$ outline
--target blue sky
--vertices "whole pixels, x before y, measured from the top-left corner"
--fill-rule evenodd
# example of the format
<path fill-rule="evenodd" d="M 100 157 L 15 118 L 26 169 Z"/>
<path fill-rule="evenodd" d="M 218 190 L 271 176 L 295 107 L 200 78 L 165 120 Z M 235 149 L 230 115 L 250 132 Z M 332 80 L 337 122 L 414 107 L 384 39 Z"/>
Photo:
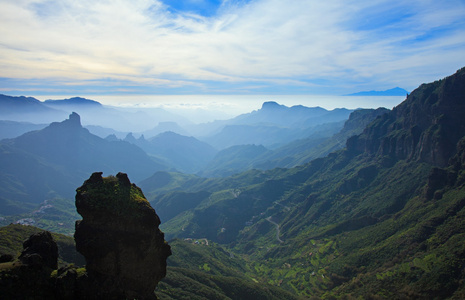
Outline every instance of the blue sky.
<path fill-rule="evenodd" d="M 167 9 L 175 14 L 184 13 L 188 13 L 195 14 L 206 17 L 211 17 L 215 15 L 221 6 L 222 2 L 221 0 L 215 0 L 211 1 L 205 0 L 166 0 L 162 2 L 166 5 Z"/>
<path fill-rule="evenodd" d="M 110 1 L 106 0 L 0 0 L 0 93 L 15 95 L 157 95 L 222 94 L 226 95 L 269 94 L 328 94 L 339 95 L 368 90 L 384 90 L 399 86 L 410 91 L 421 84 L 448 76 L 465 65 L 465 0 L 436 1 L 424 0 L 393 1 L 373 0 L 290 1 L 274 0 L 163 0 Z"/>

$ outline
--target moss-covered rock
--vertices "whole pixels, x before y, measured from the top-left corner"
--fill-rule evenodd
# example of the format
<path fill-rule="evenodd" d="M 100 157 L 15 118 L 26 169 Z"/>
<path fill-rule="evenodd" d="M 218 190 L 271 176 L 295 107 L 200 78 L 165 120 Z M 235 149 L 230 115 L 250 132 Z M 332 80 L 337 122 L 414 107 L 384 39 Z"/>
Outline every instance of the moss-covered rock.
<path fill-rule="evenodd" d="M 150 299 L 155 297 L 153 292 L 157 284 L 166 275 L 166 259 L 171 253 L 169 245 L 164 241 L 164 235 L 159 229 L 160 219 L 144 196 L 140 188 L 130 182 L 126 174 L 119 172 L 116 176 L 102 177 L 102 173 L 98 172 L 93 174 L 82 186 L 77 189 L 76 200 L 76 207 L 83 220 L 77 221 L 75 234 L 76 248 L 86 259 L 87 274 L 95 288 L 99 290 L 99 297 L 108 298 Z"/>

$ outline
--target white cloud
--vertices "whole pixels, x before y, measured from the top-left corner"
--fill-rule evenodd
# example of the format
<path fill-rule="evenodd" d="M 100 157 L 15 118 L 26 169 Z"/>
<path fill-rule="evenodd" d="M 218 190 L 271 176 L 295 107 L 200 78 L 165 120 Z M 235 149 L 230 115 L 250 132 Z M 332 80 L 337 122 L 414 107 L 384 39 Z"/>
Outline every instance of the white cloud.
<path fill-rule="evenodd" d="M 136 85 L 170 86 L 199 85 L 198 81 L 243 82 L 266 82 L 270 84 L 305 85 L 312 81 L 323 79 L 330 85 L 348 86 L 365 82 L 375 85 L 418 85 L 418 76 L 447 75 L 465 63 L 465 6 L 463 2 L 419 1 L 300 1 L 258 0 L 239 5 L 226 0 L 216 16 L 210 18 L 170 13 L 162 2 L 148 0 L 126 1 L 89 0 L 79 1 L 14 1 L 2 0 L 0 4 L 0 67 L 4 78 L 60 78 L 75 81 L 108 78 L 132 82 Z"/>

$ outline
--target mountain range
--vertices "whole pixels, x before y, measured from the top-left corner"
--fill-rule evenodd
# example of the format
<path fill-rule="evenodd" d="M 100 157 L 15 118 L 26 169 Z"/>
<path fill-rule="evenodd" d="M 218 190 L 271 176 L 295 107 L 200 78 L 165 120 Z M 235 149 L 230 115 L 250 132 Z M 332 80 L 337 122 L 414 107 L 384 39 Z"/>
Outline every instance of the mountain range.
<path fill-rule="evenodd" d="M 92 133 L 81 125 L 81 116 L 73 111 L 67 120 L 46 125 L 11 121 L 2 121 L 6 128 L 15 128 L 19 136 L 0 140 L 0 162 L 2 166 L 0 174 L 0 205 L 3 215 L 23 213 L 33 210 L 43 201 L 62 197 L 72 198 L 74 186 L 83 180 L 89 172 L 100 171 L 107 173 L 123 170 L 137 181 L 148 178 L 158 171 L 177 171 L 211 177 L 226 176 L 253 168 L 269 169 L 276 166 L 282 166 L 279 162 L 288 161 L 287 167 L 299 163 L 298 155 L 304 155 L 322 142 L 329 139 L 343 127 L 344 119 L 351 111 L 341 109 L 330 111 L 320 108 L 288 107 L 272 102 L 266 102 L 260 110 L 227 121 L 229 128 L 242 127 L 248 132 L 252 132 L 251 128 L 263 128 L 260 132 L 247 135 L 248 141 L 255 142 L 249 145 L 233 145 L 232 148 L 219 151 L 202 140 L 168 131 L 146 139 L 143 134 L 136 139 L 132 133 L 126 133 L 125 138 L 118 138 L 115 131 L 104 139 Z M 107 109 L 98 102 L 82 98 L 74 98 L 41 102 L 35 99 L 2 96 L 8 101 L 13 102 L 18 101 L 22 103 L 18 113 L 25 111 L 23 105 L 38 105 L 57 112 L 62 108 L 81 110 L 79 111 L 107 114 Z M 261 145 L 263 135 L 276 143 L 284 143 L 285 138 L 296 144 L 289 132 L 299 132 L 298 136 L 306 137 L 302 151 L 271 150 Z M 229 140 L 240 140 L 236 130 L 232 130 Z M 284 139 L 272 135 L 276 130 L 285 132 Z M 87 126 L 91 130 L 99 130 L 102 134 L 104 127 Z M 247 151 L 247 147 L 261 149 L 260 153 Z M 162 123 L 158 126 L 176 127 L 174 123 Z M 314 151 L 315 156 L 327 155 L 325 151 L 320 152 Z M 222 134 L 223 138 L 228 136 L 223 128 Z M 276 118 L 277 114 L 283 113 L 283 118 Z M 311 123 L 310 127 L 301 127 Z M 38 129 L 23 133 L 29 129 Z M 10 135 L 13 130 L 6 130 Z"/>
<path fill-rule="evenodd" d="M 200 138 L 219 150 L 234 146 L 252 144 L 261 145 L 275 148 L 290 142 L 296 139 L 304 138 L 319 130 L 318 126 L 325 124 L 339 122 L 339 129 L 342 128 L 343 123 L 349 116 L 352 110 L 342 109 L 337 109 L 329 111 L 320 107 L 311 107 L 297 106 L 287 107 L 274 102 L 265 102 L 260 109 L 247 114 L 243 114 L 235 118 L 218 123 L 218 129 L 207 136 Z"/>
<path fill-rule="evenodd" d="M 179 139 L 181 147 L 192 145 L 204 146 L 208 140 L 168 133 L 149 138 L 126 136 L 127 141 L 102 139 L 82 128 L 78 114 L 71 114 L 69 119 L 0 143 L 2 202 L 11 211 L 19 211 L 18 203 L 26 203 L 30 207 L 44 198 L 45 190 L 64 193 L 70 188 L 78 174 L 89 172 L 92 165 L 114 174 L 117 168 L 134 168 L 133 176 L 162 220 L 161 228 L 172 246 L 173 259 L 169 262 L 168 277 L 158 285 L 163 298 L 218 298 L 269 299 L 266 289 L 287 298 L 297 297 L 322 299 L 464 299 L 465 292 L 465 143 L 465 68 L 446 78 L 420 86 L 409 94 L 405 101 L 391 110 L 387 109 L 325 112 L 321 109 L 287 108 L 275 103 L 265 103 L 261 110 L 226 121 L 216 121 L 207 138 L 218 141 L 232 128 L 272 129 L 261 134 L 276 133 L 276 144 L 245 143 L 245 139 L 226 145 L 211 153 L 213 165 L 206 169 L 212 177 L 181 173 L 167 163 L 172 152 L 168 146 L 150 156 L 136 144 L 155 141 L 151 147 Z M 319 115 L 334 114 L 327 123 L 318 123 Z M 92 162 L 81 153 L 95 153 L 96 161 Z M 278 129 L 294 134 L 290 142 Z M 295 118 L 285 116 L 290 109 L 298 111 Z M 61 191 L 53 183 L 59 179 Z M 150 165 L 149 171 L 141 167 Z"/>
<path fill-rule="evenodd" d="M 79 97 L 74 97 L 67 99 L 38 101 L 38 99 L 31 97 L 19 97 L 4 95 L 0 95 L 0 119 L 9 121 L 26 122 L 37 124 L 46 124 L 63 120 L 73 112 L 77 112 L 82 118 L 83 125 L 91 125 L 109 128 L 119 131 L 143 131 L 157 125 L 158 122 L 174 121 L 184 124 L 190 124 L 190 122 L 184 118 L 169 112 L 160 108 L 147 108 L 143 109 L 131 108 L 120 108 L 103 105 L 96 101 Z"/>
<path fill-rule="evenodd" d="M 84 180 L 89 173 L 98 170 L 108 173 L 113 173 L 118 170 L 125 170 L 137 180 L 142 180 L 157 171 L 165 169 L 163 164 L 150 157 L 142 150 L 136 146 L 122 141 L 109 142 L 92 134 L 81 125 L 79 114 L 72 113 L 66 121 L 53 123 L 41 130 L 29 132 L 13 139 L 5 139 L 0 142 L 0 161 L 1 169 L 0 178 L 2 211 L 8 211 L 10 206 L 17 213 L 18 203 L 37 205 L 45 200 L 60 197 L 73 198 L 75 186 Z"/>
<path fill-rule="evenodd" d="M 394 88 L 382 91 L 373 91 L 375 90 L 369 91 L 364 91 L 351 94 L 347 95 L 350 96 L 403 96 L 408 95 L 408 91 L 404 89 L 397 87 L 395 88 Z"/>
<path fill-rule="evenodd" d="M 253 170 L 223 179 L 209 179 L 178 177 L 173 174 L 165 181 L 173 190 L 150 191 L 150 185 L 143 186 L 150 195 L 155 195 L 152 205 L 167 215 L 162 227 L 169 237 L 200 237 L 225 245 L 235 252 L 247 256 L 254 269 L 248 274 L 257 280 L 272 283 L 306 297 L 330 298 L 347 297 L 403 299 L 461 299 L 464 295 L 465 235 L 465 158 L 465 99 L 465 68 L 453 75 L 429 84 L 424 84 L 412 92 L 406 100 L 391 111 L 379 115 L 359 134 L 348 139 L 346 148 L 294 168 L 263 171 Z"/>

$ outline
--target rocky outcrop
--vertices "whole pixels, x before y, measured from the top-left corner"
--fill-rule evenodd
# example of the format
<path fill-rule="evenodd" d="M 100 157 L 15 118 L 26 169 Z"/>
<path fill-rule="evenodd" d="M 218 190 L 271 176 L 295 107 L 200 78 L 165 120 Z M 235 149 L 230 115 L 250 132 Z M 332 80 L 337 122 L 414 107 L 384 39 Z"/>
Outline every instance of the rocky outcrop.
<path fill-rule="evenodd" d="M 155 299 L 154 290 L 157 284 L 166 275 L 166 259 L 171 253 L 169 245 L 164 241 L 164 235 L 159 229 L 160 219 L 144 196 L 140 188 L 130 182 L 126 174 L 120 172 L 114 177 L 102 177 L 102 173 L 95 173 L 77 190 L 76 199 L 76 207 L 83 220 L 77 221 L 75 234 L 76 248 L 86 259 L 86 269 L 88 277 L 98 290 L 98 298 L 129 299 Z"/>
<path fill-rule="evenodd" d="M 405 101 L 396 107 L 389 113 L 381 116 L 368 126 L 361 135 L 350 138 L 347 142 L 348 150 L 354 152 L 363 152 L 376 155 L 385 155 L 400 159 L 418 160 L 440 167 L 447 166 L 450 158 L 456 153 L 456 144 L 465 133 L 465 75 L 465 67 L 453 75 L 441 80 L 428 84 L 423 84 L 409 95 Z"/>
<path fill-rule="evenodd" d="M 31 235 L 23 244 L 23 251 L 19 257 L 19 260 L 25 265 L 32 266 L 38 268 L 48 268 L 53 270 L 57 268 L 58 253 L 58 249 L 57 245 L 49 231 L 44 231 Z"/>
<path fill-rule="evenodd" d="M 75 242 L 77 250 L 84 255 L 87 263 L 86 268 L 78 268 L 71 264 L 57 269 L 58 247 L 50 232 L 45 231 L 34 234 L 22 244 L 24 249 L 18 259 L 14 260 L 12 256 L 2 256 L 0 262 L 0 299 L 58 299 L 62 300 L 101 299 L 157 299 L 154 293 L 156 285 L 166 275 L 166 261 L 171 252 L 170 247 L 164 240 L 164 235 L 158 227 L 161 221 L 139 188 L 130 182 L 126 174 L 121 173 L 117 175 L 103 178 L 101 173 L 94 173 L 76 192 L 76 208 L 84 219 L 76 222 Z"/>
<path fill-rule="evenodd" d="M 62 299 L 59 297 L 55 297 L 54 285 L 51 279 L 51 274 L 57 268 L 58 248 L 50 232 L 44 231 L 31 235 L 23 244 L 23 251 L 17 260 L 6 262 L 0 265 L 0 299 Z"/>

